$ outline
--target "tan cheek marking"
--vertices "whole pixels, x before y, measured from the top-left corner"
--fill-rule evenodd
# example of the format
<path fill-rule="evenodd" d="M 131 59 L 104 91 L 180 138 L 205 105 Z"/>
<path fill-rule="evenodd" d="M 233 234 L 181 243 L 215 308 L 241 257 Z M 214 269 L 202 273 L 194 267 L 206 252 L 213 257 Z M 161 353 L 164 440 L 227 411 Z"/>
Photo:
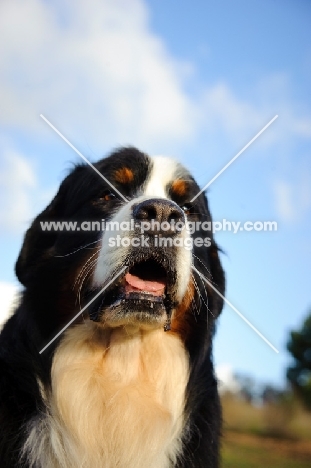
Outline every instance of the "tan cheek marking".
<path fill-rule="evenodd" d="M 117 170 L 114 175 L 116 181 L 122 184 L 127 184 L 133 181 L 134 177 L 133 171 L 131 169 L 127 168 L 123 168 Z"/>
<path fill-rule="evenodd" d="M 183 196 L 186 194 L 188 187 L 188 185 L 186 181 L 180 179 L 176 179 L 172 184 L 171 189 L 174 195 L 179 196 Z"/>
<path fill-rule="evenodd" d="M 178 334 L 181 338 L 184 343 L 191 331 L 191 320 L 189 320 L 191 312 L 191 303 L 194 297 L 195 288 L 192 279 L 189 282 L 187 290 L 183 299 L 179 306 L 176 310 L 172 319 L 171 326 L 171 331 Z"/>

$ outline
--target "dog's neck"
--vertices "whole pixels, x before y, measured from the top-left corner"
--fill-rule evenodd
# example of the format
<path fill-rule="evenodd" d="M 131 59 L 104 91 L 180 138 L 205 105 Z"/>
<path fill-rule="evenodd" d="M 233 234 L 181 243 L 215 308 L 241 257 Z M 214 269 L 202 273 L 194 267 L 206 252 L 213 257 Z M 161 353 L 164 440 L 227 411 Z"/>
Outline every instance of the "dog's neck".
<path fill-rule="evenodd" d="M 185 390 L 188 378 L 188 356 L 179 337 L 162 329 L 147 330 L 131 327 L 126 327 L 104 330 L 90 322 L 73 328 L 66 333 L 54 357 L 52 371 L 52 418 L 48 418 L 50 434 L 50 443 L 56 445 L 51 450 L 55 452 L 56 466 L 79 466 L 87 468 L 107 467 L 138 468 L 145 466 L 152 468 L 167 468 L 176 460 L 181 448 L 185 424 L 184 415 Z"/>

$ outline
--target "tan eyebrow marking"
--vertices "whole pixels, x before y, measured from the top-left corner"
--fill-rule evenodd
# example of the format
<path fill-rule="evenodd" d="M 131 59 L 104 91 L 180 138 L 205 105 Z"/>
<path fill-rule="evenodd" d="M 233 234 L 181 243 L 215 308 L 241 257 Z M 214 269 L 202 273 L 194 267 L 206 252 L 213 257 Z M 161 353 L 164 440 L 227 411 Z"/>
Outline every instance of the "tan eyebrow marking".
<path fill-rule="evenodd" d="M 122 184 L 127 184 L 133 181 L 134 177 L 133 171 L 131 169 L 127 168 L 121 168 L 116 171 L 114 175 L 116 181 Z"/>
<path fill-rule="evenodd" d="M 172 184 L 171 189 L 174 195 L 175 194 L 177 196 L 184 196 L 186 193 L 188 189 L 188 185 L 186 181 L 181 179 L 176 179 Z"/>

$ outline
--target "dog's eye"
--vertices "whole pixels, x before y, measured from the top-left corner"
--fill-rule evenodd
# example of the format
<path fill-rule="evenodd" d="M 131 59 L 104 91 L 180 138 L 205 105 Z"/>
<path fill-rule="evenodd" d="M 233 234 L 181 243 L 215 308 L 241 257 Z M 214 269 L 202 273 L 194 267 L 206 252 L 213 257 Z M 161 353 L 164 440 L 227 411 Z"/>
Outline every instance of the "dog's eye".
<path fill-rule="evenodd" d="M 182 206 L 181 207 L 181 208 L 187 216 L 188 215 L 191 214 L 192 205 L 190 203 L 186 203 Z"/>
<path fill-rule="evenodd" d="M 116 198 L 115 194 L 111 191 L 109 190 L 108 190 L 104 191 L 104 192 L 100 198 L 100 200 L 105 201 L 110 201 Z"/>

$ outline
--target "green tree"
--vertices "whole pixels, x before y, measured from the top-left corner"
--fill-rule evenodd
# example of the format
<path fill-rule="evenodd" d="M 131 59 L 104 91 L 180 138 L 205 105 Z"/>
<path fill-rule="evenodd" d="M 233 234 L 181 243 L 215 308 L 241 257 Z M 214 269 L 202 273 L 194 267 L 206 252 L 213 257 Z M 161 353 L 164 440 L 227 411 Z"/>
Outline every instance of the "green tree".
<path fill-rule="evenodd" d="M 287 377 L 292 386 L 294 391 L 299 397 L 306 408 L 311 412 L 311 311 L 298 331 L 291 331 L 289 340 L 286 347 L 294 359 L 294 363 L 287 370 Z"/>

